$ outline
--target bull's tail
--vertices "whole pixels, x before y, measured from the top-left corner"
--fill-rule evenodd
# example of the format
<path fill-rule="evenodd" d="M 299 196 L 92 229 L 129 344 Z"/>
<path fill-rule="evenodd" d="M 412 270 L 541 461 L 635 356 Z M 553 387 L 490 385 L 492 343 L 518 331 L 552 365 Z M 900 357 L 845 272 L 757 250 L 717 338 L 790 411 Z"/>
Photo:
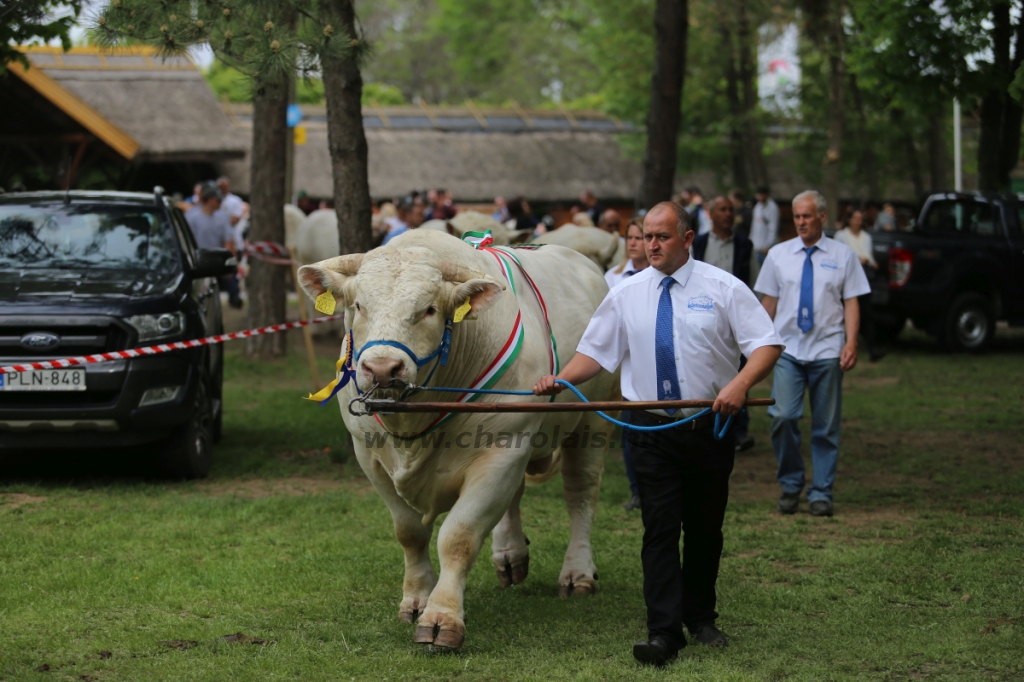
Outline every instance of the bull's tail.
<path fill-rule="evenodd" d="M 541 471 L 534 473 L 529 468 L 526 476 L 526 485 L 533 487 L 538 486 L 552 479 L 561 471 L 562 461 L 562 448 L 558 447 L 553 452 L 548 463 L 546 470 Z M 543 462 L 543 460 L 538 460 L 537 463 Z"/>

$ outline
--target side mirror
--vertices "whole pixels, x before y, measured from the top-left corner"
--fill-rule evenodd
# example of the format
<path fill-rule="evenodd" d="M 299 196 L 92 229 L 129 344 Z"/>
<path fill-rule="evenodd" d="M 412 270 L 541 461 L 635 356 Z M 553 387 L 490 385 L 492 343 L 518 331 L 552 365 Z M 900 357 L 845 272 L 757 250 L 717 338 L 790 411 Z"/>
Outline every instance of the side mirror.
<path fill-rule="evenodd" d="M 213 249 L 198 249 L 197 266 L 190 272 L 194 278 L 210 277 L 220 277 L 235 274 L 238 266 L 237 258 L 227 249 L 217 248 Z"/>

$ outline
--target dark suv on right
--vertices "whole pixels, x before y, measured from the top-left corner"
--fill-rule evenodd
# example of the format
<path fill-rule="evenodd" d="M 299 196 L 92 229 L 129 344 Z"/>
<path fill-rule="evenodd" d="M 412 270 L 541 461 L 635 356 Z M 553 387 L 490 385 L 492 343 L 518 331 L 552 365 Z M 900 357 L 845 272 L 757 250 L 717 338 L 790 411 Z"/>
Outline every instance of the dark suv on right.
<path fill-rule="evenodd" d="M 181 212 L 158 189 L 152 194 L 108 192 L 44 192 L 0 195 L 0 366 L 88 355 L 223 333 L 217 277 L 235 273 L 236 258 L 224 249 L 198 249 Z M 223 346 L 217 345 L 61 369 L 0 373 L 0 450 L 72 448 L 92 451 L 127 446 L 152 446 L 162 473 L 173 477 L 202 478 L 209 470 L 213 443 L 219 439 L 222 414 Z"/>

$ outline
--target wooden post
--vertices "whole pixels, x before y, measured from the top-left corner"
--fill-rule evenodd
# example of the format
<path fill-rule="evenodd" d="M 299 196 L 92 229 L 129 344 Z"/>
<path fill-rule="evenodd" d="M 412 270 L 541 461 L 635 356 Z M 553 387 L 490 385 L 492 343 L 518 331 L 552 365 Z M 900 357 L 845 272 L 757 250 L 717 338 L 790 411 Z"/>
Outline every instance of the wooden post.
<path fill-rule="evenodd" d="M 311 330 L 309 325 L 302 327 L 306 350 L 308 358 L 313 386 L 313 392 L 319 391 L 322 386 L 318 377 L 318 373 L 316 365 L 316 359 Z M 291 268 L 294 285 L 298 298 L 299 314 L 300 320 L 304 322 L 308 320 L 305 306 L 305 295 L 301 288 L 297 273 L 297 256 L 295 246 L 289 247 L 289 253 L 291 261 Z"/>

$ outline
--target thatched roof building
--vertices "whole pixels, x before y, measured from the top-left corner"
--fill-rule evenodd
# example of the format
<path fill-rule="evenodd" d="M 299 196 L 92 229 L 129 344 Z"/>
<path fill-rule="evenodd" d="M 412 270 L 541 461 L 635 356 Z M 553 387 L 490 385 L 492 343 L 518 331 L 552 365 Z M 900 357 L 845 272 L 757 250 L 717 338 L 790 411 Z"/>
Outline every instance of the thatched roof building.
<path fill-rule="evenodd" d="M 590 190 L 607 202 L 632 203 L 640 181 L 640 165 L 623 151 L 619 139 L 632 128 L 602 114 L 552 110 L 482 109 L 469 104 L 465 107 L 365 107 L 363 115 L 369 150 L 369 178 L 371 194 L 378 199 L 395 197 L 416 189 L 443 187 L 451 191 L 459 202 L 489 202 L 497 195 L 521 195 L 538 202 L 573 202 L 583 190 Z M 304 105 L 302 126 L 306 128 L 306 144 L 296 145 L 294 189 L 318 198 L 332 198 L 332 185 L 325 108 Z M 225 167 L 239 191 L 247 192 L 249 170 L 245 163 L 234 162 Z M 251 131 L 251 108 L 245 105 L 225 105 L 237 127 Z"/>
<path fill-rule="evenodd" d="M 92 47 L 76 47 L 65 53 L 59 48 L 33 47 L 24 49 L 32 68 L 12 62 L 5 77 L 0 77 L 0 143 L 16 156 L 0 174 L 0 184 L 20 162 L 46 166 L 51 159 L 73 155 L 73 176 L 91 168 L 104 171 L 108 180 L 123 187 L 136 182 L 147 189 L 165 176 L 167 183 L 199 173 L 209 175 L 218 163 L 244 156 L 248 142 L 223 111 L 196 65 L 186 57 L 161 58 L 153 48 L 133 47 L 108 53 Z"/>

